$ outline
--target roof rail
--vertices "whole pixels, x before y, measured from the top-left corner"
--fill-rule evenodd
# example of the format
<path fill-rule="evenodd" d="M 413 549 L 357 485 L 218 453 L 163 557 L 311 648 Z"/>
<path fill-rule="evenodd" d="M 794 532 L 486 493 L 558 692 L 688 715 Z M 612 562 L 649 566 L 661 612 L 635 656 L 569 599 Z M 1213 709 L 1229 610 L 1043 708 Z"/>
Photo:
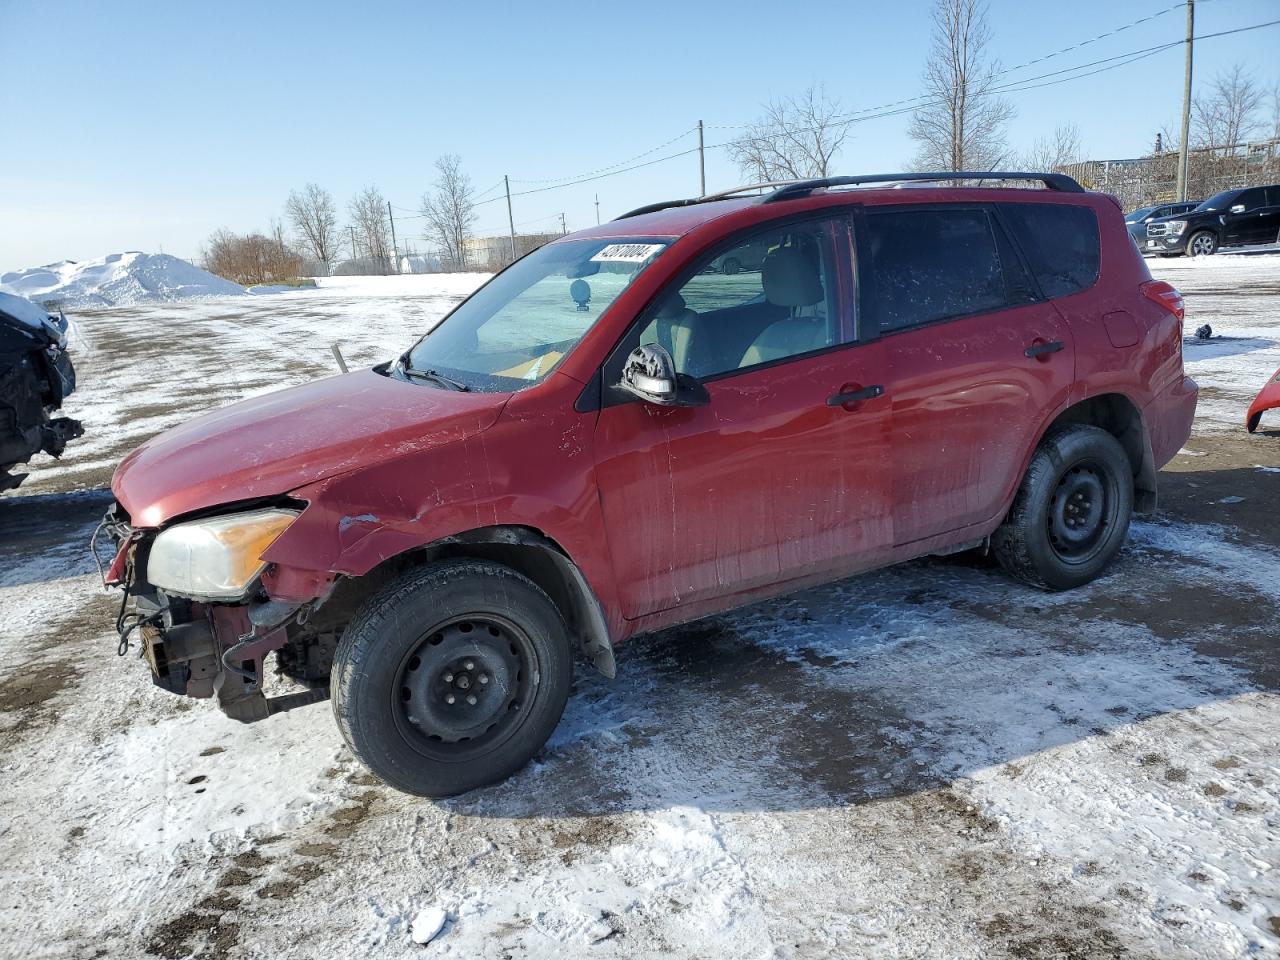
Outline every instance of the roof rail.
<path fill-rule="evenodd" d="M 615 221 L 629 218 L 665 209 L 686 206 L 729 198 L 735 195 L 755 190 L 783 187 L 808 182 L 799 180 L 780 180 L 754 183 L 698 197 L 658 202 L 640 207 L 616 217 Z"/>
<path fill-rule="evenodd" d="M 1021 180 L 1042 182 L 1050 190 L 1077 193 L 1085 192 L 1083 187 L 1073 178 L 1065 174 L 1038 172 L 1011 172 L 990 171 L 986 172 L 959 172 L 903 173 L 832 177 L 802 181 L 784 186 L 770 194 L 761 202 L 770 203 L 793 199 L 810 195 L 815 191 L 832 187 L 880 183 L 894 183 L 979 180 Z"/>

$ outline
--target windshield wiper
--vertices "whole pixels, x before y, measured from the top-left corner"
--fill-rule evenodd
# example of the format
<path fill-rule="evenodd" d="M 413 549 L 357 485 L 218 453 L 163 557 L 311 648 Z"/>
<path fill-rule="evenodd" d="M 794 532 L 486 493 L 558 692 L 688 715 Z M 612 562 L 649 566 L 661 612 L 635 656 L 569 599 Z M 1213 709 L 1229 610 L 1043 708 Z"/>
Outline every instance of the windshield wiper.
<path fill-rule="evenodd" d="M 407 376 L 431 381 L 460 392 L 470 392 L 470 387 L 464 383 L 441 374 L 433 370 L 424 370 L 411 367 L 407 353 L 399 358 L 399 366 L 402 372 Z"/>

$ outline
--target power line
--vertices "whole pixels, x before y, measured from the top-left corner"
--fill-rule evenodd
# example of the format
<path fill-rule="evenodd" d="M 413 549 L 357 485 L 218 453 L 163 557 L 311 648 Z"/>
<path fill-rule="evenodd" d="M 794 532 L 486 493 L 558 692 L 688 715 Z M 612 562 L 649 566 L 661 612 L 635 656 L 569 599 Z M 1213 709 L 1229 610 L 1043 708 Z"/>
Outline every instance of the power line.
<path fill-rule="evenodd" d="M 589 178 L 613 169 L 617 167 L 621 167 L 655 153 L 695 132 L 697 128 L 692 127 L 648 150 L 622 161 L 579 174 L 562 177 L 533 180 L 526 180 L 512 179 L 512 183 L 535 184 L 547 184 L 582 178 Z"/>
<path fill-rule="evenodd" d="M 997 85 L 985 94 L 1016 93 L 1058 85 L 1127 66 L 1184 44 L 1184 39 L 1169 42 Z M 513 198 L 561 189 L 615 176 L 697 153 L 700 148 L 694 147 L 638 163 L 623 161 L 578 176 L 545 180 L 512 180 L 516 183 L 548 184 L 510 193 Z M 841 115 L 851 124 L 913 112 L 927 102 L 942 102 L 927 95 L 903 99 Z M 1005 75 L 1063 54 L 1154 19 L 1175 9 L 1182 9 L 1184 4 L 1177 4 L 1106 33 L 1028 62 L 991 74 L 990 78 Z M 1280 25 L 1277 20 L 1195 36 L 1194 40 L 1212 39 Z M 646 157 L 696 131 L 696 126 L 636 156 L 632 160 Z M 707 125 L 706 129 L 742 129 L 750 124 L 736 125 Z M 504 194 L 472 204 L 478 206 L 504 199 Z M 708 150 L 726 148 L 729 141 L 705 146 Z M 811 132 L 811 127 L 792 132 Z M 403 219 L 422 218 L 418 214 Z"/>

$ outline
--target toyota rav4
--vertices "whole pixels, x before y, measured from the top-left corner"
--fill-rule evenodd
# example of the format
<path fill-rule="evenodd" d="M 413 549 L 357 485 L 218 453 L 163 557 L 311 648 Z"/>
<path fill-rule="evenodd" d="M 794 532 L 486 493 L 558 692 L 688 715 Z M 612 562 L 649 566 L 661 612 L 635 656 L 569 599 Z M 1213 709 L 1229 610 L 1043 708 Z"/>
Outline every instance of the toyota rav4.
<path fill-rule="evenodd" d="M 417 795 L 450 796 L 519 770 L 550 736 L 568 699 L 575 652 L 612 678 L 615 646 L 628 637 L 921 555 L 989 549 L 1011 575 L 1039 589 L 1066 590 L 1095 579 L 1122 549 L 1132 512 L 1154 507 L 1158 472 L 1189 436 L 1198 390 L 1182 369 L 1182 296 L 1149 274 L 1113 197 L 1086 192 L 1062 174 L 952 174 L 831 178 L 653 205 L 541 247 L 495 276 L 395 361 L 242 402 L 154 437 L 118 467 L 105 528 L 119 544 L 106 579 L 127 591 L 119 622 L 123 650 L 138 641 L 157 685 L 181 695 L 216 698 L 223 712 L 243 722 L 330 697 L 339 730 L 356 755 L 386 783 Z M 263 683 L 269 655 L 299 689 L 268 698 Z M 710 269 L 736 257 L 740 270 Z"/>

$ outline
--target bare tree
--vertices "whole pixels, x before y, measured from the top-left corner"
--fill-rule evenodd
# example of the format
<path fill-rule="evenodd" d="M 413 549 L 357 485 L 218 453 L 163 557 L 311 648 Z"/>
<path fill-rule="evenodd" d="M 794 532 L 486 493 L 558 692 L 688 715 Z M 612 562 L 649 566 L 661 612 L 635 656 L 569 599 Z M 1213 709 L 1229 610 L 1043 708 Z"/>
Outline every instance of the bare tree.
<path fill-rule="evenodd" d="M 373 269 L 386 273 L 390 269 L 392 252 L 390 246 L 387 202 L 376 187 L 369 186 L 350 201 L 348 210 L 351 223 L 361 255 L 370 262 Z"/>
<path fill-rule="evenodd" d="M 421 203 L 421 213 L 428 226 L 424 238 L 438 245 L 445 269 L 464 270 L 467 262 L 467 242 L 471 237 L 471 228 L 475 221 L 473 189 L 470 178 L 461 171 L 461 160 L 459 156 L 451 154 L 436 159 L 437 176 L 432 193 L 424 194 Z"/>
<path fill-rule="evenodd" d="M 1050 137 L 1036 140 L 1032 148 L 1018 161 L 1018 165 L 1029 171 L 1053 171 L 1083 161 L 1083 151 L 1079 129 L 1074 123 L 1057 126 Z"/>
<path fill-rule="evenodd" d="M 832 160 L 849 134 L 851 121 L 844 118 L 841 104 L 828 96 L 823 86 L 811 86 L 800 95 L 769 102 L 762 117 L 753 122 L 742 135 L 728 144 L 728 154 L 746 178 L 754 182 L 828 177 Z"/>
<path fill-rule="evenodd" d="M 991 39 L 985 0 L 937 0 L 933 13 L 934 35 L 923 78 L 925 102 L 913 112 L 908 135 L 919 144 L 915 165 L 920 170 L 991 170 L 1005 161 L 1005 126 L 1015 113 L 1011 104 L 993 93 L 1000 64 L 987 56 L 986 49 Z"/>
<path fill-rule="evenodd" d="M 301 192 L 291 191 L 285 206 L 286 215 L 300 244 L 309 256 L 329 269 L 337 258 L 340 239 L 339 226 L 334 202 L 328 191 L 313 183 L 307 183 Z"/>
<path fill-rule="evenodd" d="M 1193 99 L 1194 130 L 1192 138 L 1195 145 L 1205 147 L 1222 147 L 1242 143 L 1259 130 L 1259 111 L 1264 107 L 1266 94 L 1243 64 L 1237 63 L 1226 71 L 1219 73 L 1209 85 L 1206 93 Z"/>
<path fill-rule="evenodd" d="M 298 276 L 302 266 L 302 257 L 284 240 L 283 225 L 278 221 L 272 223 L 269 236 L 258 233 L 238 235 L 226 230 L 215 231 L 207 242 L 203 257 L 206 270 L 244 285 L 268 283 L 290 280 Z"/>

